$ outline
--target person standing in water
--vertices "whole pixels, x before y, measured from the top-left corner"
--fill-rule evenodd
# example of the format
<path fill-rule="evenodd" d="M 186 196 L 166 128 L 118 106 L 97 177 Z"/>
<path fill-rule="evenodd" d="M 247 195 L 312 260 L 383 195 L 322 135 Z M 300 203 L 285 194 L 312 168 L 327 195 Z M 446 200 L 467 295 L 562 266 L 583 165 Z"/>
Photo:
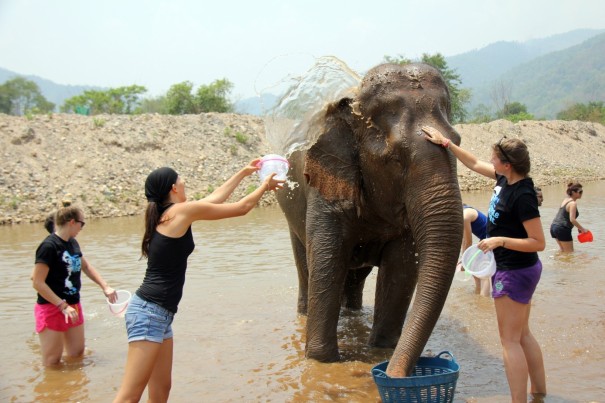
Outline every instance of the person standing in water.
<path fill-rule="evenodd" d="M 167 402 L 170 393 L 173 352 L 173 340 L 172 323 L 182 296 L 188 257 L 195 247 L 191 228 L 192 223 L 199 220 L 215 220 L 245 215 L 256 206 L 265 192 L 281 188 L 284 181 L 274 179 L 275 174 L 268 175 L 258 188 L 237 202 L 225 203 L 242 180 L 258 170 L 259 159 L 255 159 L 204 199 L 188 202 L 185 191 L 185 181 L 172 168 L 166 167 L 157 169 L 150 173 L 145 182 L 145 193 L 148 203 L 145 215 L 145 231 L 142 242 L 142 256 L 148 259 L 147 270 L 142 284 L 130 301 L 125 316 L 128 339 L 128 351 L 123 381 L 114 402 L 138 402 L 147 386 L 149 402 Z"/>
<path fill-rule="evenodd" d="M 534 188 L 538 202 L 538 207 L 542 206 L 543 200 L 544 200 L 542 191 L 540 187 L 536 186 Z"/>
<path fill-rule="evenodd" d="M 569 253 L 574 251 L 572 232 L 574 226 L 578 228 L 579 234 L 589 231 L 576 220 L 579 215 L 577 205 L 577 200 L 581 199 L 583 194 L 583 189 L 581 184 L 576 182 L 572 182 L 568 184 L 566 192 L 567 196 L 562 202 L 560 207 L 550 227 L 550 235 L 556 240 L 561 252 Z"/>
<path fill-rule="evenodd" d="M 464 224 L 462 245 L 461 249 L 462 253 L 469 247 L 472 245 L 472 236 L 474 235 L 481 241 L 487 237 L 487 216 L 478 210 L 463 203 L 463 220 Z M 475 284 L 475 293 L 484 296 L 489 297 L 491 288 L 491 279 L 487 278 L 481 279 L 474 276 L 473 277 Z"/>
<path fill-rule="evenodd" d="M 105 296 L 112 302 L 116 302 L 117 294 L 106 282 L 98 272 L 84 257 L 76 238 L 85 224 L 82 210 L 69 204 L 58 210 L 52 220 L 47 219 L 45 227 L 50 233 L 38 247 L 36 251 L 35 264 L 31 279 L 37 294 L 37 302 L 35 306 L 36 331 L 39 335 L 44 366 L 50 366 L 59 364 L 64 351 L 68 357 L 79 357 L 83 355 L 85 346 L 84 317 L 80 300 L 81 272 L 85 273 L 90 279 L 100 286 Z"/>
<path fill-rule="evenodd" d="M 513 403 L 527 403 L 528 377 L 531 382 L 530 392 L 536 401 L 546 396 L 546 379 L 541 348 L 529 328 L 531 301 L 542 272 L 542 265 L 537 253 L 546 247 L 533 180 L 528 176 L 531 165 L 527 146 L 521 140 L 503 138 L 492 146 L 491 163 L 480 161 L 473 154 L 454 144 L 435 128 L 426 126 L 421 129 L 426 133 L 426 139 L 449 150 L 468 168 L 482 175 L 497 180 L 488 211 L 488 237 L 478 243 L 478 248 L 485 252 L 493 250 L 496 261 L 496 272 L 492 278 L 492 288 L 500 338 L 503 349 L 503 359 L 511 396 Z"/>

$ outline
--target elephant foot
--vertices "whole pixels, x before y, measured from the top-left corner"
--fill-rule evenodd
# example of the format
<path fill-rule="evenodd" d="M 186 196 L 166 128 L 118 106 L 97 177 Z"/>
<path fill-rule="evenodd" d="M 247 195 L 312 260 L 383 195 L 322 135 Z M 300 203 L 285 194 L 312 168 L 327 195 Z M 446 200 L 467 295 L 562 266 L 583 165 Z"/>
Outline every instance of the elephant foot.
<path fill-rule="evenodd" d="M 399 335 L 395 336 L 390 336 L 390 337 L 378 335 L 371 334 L 368 343 L 371 347 L 386 348 L 392 349 L 395 348 L 399 340 Z"/>
<path fill-rule="evenodd" d="M 315 351 L 311 349 L 307 348 L 305 352 L 306 358 L 313 359 L 318 361 L 324 363 L 338 362 L 340 360 L 340 356 L 338 350 L 332 350 L 328 352 L 324 351 Z"/>
<path fill-rule="evenodd" d="M 350 300 L 352 299 L 348 299 L 344 301 L 343 301 L 341 305 L 344 308 L 351 310 L 357 311 L 361 310 L 363 305 L 362 303 L 362 299 L 358 299 Z"/>
<path fill-rule="evenodd" d="M 307 307 L 308 306 L 299 304 L 297 308 L 297 313 L 300 315 L 307 316 Z"/>

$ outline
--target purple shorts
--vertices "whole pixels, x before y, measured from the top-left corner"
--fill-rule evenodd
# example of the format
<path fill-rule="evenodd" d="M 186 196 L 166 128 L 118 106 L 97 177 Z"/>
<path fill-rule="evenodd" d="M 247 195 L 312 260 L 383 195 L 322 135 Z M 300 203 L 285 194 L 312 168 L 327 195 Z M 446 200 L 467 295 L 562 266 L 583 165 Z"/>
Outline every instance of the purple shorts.
<path fill-rule="evenodd" d="M 501 297 L 506 295 L 513 300 L 517 302 L 527 304 L 530 302 L 541 276 L 542 268 L 542 264 L 539 259 L 535 264 L 529 267 L 515 270 L 505 271 L 497 270 L 492 279 L 492 297 L 495 298 Z"/>

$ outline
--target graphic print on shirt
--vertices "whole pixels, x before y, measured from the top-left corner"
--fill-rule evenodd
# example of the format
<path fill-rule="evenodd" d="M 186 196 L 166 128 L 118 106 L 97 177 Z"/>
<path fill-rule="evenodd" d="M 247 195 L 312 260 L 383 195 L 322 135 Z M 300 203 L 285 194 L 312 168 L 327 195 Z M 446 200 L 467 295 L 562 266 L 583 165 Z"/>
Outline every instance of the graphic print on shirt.
<path fill-rule="evenodd" d="M 71 275 L 76 272 L 80 272 L 81 268 L 81 259 L 79 255 L 71 256 L 67 250 L 63 252 L 62 259 L 63 262 L 66 263 L 66 267 L 68 272 L 68 276 L 65 280 L 64 285 L 67 290 L 66 293 L 68 295 L 74 295 L 78 293 L 78 288 L 74 287 L 72 282 L 70 280 Z"/>
<path fill-rule="evenodd" d="M 493 194 L 490 203 L 488 211 L 488 217 L 491 223 L 495 225 L 496 223 L 497 218 L 499 217 L 499 213 L 497 212 L 496 208 L 500 199 L 499 195 L 502 188 L 501 186 L 495 186 Z"/>

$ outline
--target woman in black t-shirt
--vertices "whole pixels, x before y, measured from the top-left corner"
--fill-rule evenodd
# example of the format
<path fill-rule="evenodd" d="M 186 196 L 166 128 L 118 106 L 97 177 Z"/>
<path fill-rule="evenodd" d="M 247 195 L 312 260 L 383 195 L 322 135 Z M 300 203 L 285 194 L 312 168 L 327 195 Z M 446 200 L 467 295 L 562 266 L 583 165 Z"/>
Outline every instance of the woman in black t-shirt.
<path fill-rule="evenodd" d="M 108 285 L 94 267 L 85 259 L 75 238 L 84 226 L 84 216 L 82 211 L 74 206 L 60 208 L 53 220 L 44 225 L 51 234 L 40 244 L 36 251 L 35 264 L 32 276 L 33 286 L 38 294 L 35 309 L 36 331 L 39 335 L 44 366 L 59 364 L 64 350 L 69 357 L 78 357 L 83 354 L 85 345 L 84 318 L 80 300 L 81 272 L 85 273 L 88 277 L 102 288 L 104 294 L 111 302 L 115 302 L 117 298 L 116 292 Z"/>
<path fill-rule="evenodd" d="M 533 181 L 528 176 L 530 168 L 529 153 L 525 144 L 519 139 L 502 139 L 492 147 L 491 162 L 480 161 L 471 153 L 454 144 L 436 129 L 428 126 L 423 128 L 428 140 L 449 150 L 468 168 L 489 178 L 495 179 L 496 183 L 488 212 L 488 237 L 478 243 L 478 247 L 485 252 L 493 250 L 496 259 L 497 271 L 491 280 L 506 373 L 513 402 L 526 402 L 528 378 L 532 381 L 530 391 L 535 397 L 546 395 L 545 373 L 541 348 L 528 327 L 531 307 L 531 299 L 541 275 L 542 266 L 537 253 L 545 249 L 545 241 Z"/>

